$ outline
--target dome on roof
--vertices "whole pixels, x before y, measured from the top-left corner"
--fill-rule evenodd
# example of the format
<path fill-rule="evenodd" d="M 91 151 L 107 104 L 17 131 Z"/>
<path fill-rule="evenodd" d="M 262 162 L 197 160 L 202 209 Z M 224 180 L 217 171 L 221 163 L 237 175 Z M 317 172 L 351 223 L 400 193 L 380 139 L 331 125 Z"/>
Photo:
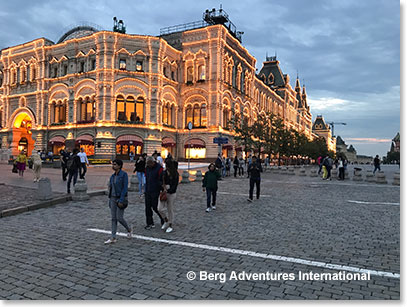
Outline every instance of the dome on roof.
<path fill-rule="evenodd" d="M 85 25 L 87 26 L 77 26 L 71 29 L 61 36 L 57 43 L 60 43 L 71 39 L 84 37 L 90 35 L 99 31 L 101 31 L 96 28 L 97 27 Z"/>

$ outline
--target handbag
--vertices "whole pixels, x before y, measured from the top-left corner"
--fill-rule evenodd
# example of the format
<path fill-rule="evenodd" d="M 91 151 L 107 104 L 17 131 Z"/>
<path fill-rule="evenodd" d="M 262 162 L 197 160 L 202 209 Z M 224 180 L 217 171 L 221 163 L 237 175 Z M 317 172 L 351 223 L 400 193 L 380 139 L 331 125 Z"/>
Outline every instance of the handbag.
<path fill-rule="evenodd" d="M 127 197 L 123 199 L 125 200 L 123 201 L 121 206 L 119 206 L 119 202 L 117 202 L 117 206 L 121 209 L 123 209 L 127 208 L 128 204 L 128 199 Z"/>
<path fill-rule="evenodd" d="M 13 164 L 12 173 L 18 173 L 17 165 L 15 164 Z"/>

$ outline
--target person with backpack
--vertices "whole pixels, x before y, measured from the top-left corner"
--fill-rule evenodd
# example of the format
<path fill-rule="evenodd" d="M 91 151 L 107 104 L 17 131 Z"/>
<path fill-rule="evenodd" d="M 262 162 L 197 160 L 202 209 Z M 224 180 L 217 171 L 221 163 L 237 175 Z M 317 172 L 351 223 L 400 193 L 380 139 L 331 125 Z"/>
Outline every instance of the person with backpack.
<path fill-rule="evenodd" d="M 260 195 L 260 184 L 261 178 L 260 174 L 263 170 L 261 165 L 261 161 L 255 156 L 254 157 L 253 155 L 251 164 L 250 164 L 248 169 L 248 173 L 250 177 L 249 196 L 248 201 L 252 203 L 253 199 L 254 186 L 256 183 L 256 199 L 259 199 Z"/>
<path fill-rule="evenodd" d="M 124 211 L 128 204 L 127 194 L 128 192 L 128 177 L 127 173 L 122 170 L 123 164 L 123 160 L 115 159 L 112 163 L 112 168 L 114 172 L 111 176 L 109 182 L 109 206 L 111 213 L 112 228 L 111 231 L 111 238 L 104 242 L 106 244 L 111 244 L 117 242 L 116 235 L 118 221 L 127 231 L 127 237 L 130 238 L 132 237 L 132 230 L 127 223 L 124 218 Z"/>
<path fill-rule="evenodd" d="M 373 162 L 374 164 L 374 169 L 373 173 L 374 175 L 377 170 L 381 171 L 380 166 L 380 160 L 379 155 L 375 155 L 377 156 L 375 157 Z"/>
<path fill-rule="evenodd" d="M 331 157 L 328 154 L 324 159 L 322 163 L 325 168 L 324 173 L 323 180 L 331 180 L 331 170 L 333 165 L 333 161 Z"/>
<path fill-rule="evenodd" d="M 73 187 L 76 184 L 79 170 L 81 166 L 81 161 L 78 155 L 77 155 L 79 151 L 76 147 L 73 151 L 72 155 L 70 155 L 67 161 L 68 180 L 67 183 L 67 193 L 70 194 L 70 188 L 73 177 Z"/>
<path fill-rule="evenodd" d="M 146 162 L 146 168 L 145 175 L 146 179 L 145 190 L 145 206 L 146 224 L 145 229 L 149 230 L 155 227 L 153 219 L 153 210 L 159 216 L 161 223 L 161 227 L 165 222 L 161 216 L 158 211 L 158 201 L 163 180 L 163 169 L 161 165 L 157 162 L 153 156 L 148 156 Z"/>
<path fill-rule="evenodd" d="M 179 174 L 177 170 L 173 159 L 166 159 L 166 169 L 163 175 L 163 183 L 162 190 L 166 195 L 166 199 L 159 199 L 158 207 L 158 211 L 165 222 L 162 226 L 161 229 L 166 231 L 167 234 L 173 231 L 174 209 L 174 203 L 175 203 L 177 187 L 179 182 Z"/>
<path fill-rule="evenodd" d="M 216 210 L 216 198 L 218 186 L 218 182 L 221 178 L 221 174 L 219 172 L 216 168 L 214 163 L 212 163 L 208 166 L 208 170 L 205 174 L 203 179 L 203 183 L 202 187 L 204 192 L 206 191 L 207 197 L 207 206 L 206 211 L 207 213 L 213 211 L 211 210 Z"/>

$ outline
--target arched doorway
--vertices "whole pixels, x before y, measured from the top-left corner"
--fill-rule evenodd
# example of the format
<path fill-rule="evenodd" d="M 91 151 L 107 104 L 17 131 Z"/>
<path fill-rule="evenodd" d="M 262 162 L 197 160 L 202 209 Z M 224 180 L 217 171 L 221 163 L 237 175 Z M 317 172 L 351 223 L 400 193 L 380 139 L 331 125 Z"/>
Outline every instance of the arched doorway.
<path fill-rule="evenodd" d="M 124 160 L 129 160 L 130 158 L 130 152 L 131 152 L 136 155 L 138 155 L 142 154 L 143 145 L 143 141 L 139 136 L 133 135 L 123 135 L 119 137 L 118 137 L 116 141 L 116 158 Z"/>
<path fill-rule="evenodd" d="M 13 157 L 14 156 L 18 155 L 21 150 L 25 150 L 27 155 L 30 156 L 34 147 L 35 142 L 32 137 L 32 131 L 31 133 L 32 123 L 32 118 L 26 112 L 22 112 L 15 117 L 13 125 L 13 137 L 11 145 L 12 153 Z"/>

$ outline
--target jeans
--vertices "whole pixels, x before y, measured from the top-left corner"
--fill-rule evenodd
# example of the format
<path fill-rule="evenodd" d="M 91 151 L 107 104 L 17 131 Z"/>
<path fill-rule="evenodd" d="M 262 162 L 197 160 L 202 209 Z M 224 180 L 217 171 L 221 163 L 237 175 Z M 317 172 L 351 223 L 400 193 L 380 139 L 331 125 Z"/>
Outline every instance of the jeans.
<path fill-rule="evenodd" d="M 87 168 L 86 163 L 81 163 L 80 173 L 79 175 L 81 179 L 84 179 L 84 177 L 87 171 Z"/>
<path fill-rule="evenodd" d="M 145 185 L 145 173 L 143 172 L 137 172 L 137 175 L 139 183 L 139 195 L 142 195 L 143 193 L 143 188 Z"/>
<path fill-rule="evenodd" d="M 340 180 L 344 180 L 345 176 L 345 171 L 344 167 L 340 167 L 339 170 L 339 178 Z"/>
<path fill-rule="evenodd" d="M 147 226 L 154 225 L 153 216 L 153 210 L 159 217 L 161 222 L 161 226 L 164 222 L 164 220 L 161 216 L 158 211 L 158 206 L 159 192 L 155 193 L 145 193 L 145 206 L 146 222 Z"/>
<path fill-rule="evenodd" d="M 374 175 L 377 170 L 381 171 L 380 166 L 381 165 L 375 165 L 373 173 Z"/>
<path fill-rule="evenodd" d="M 211 206 L 211 197 L 212 199 L 212 206 L 215 206 L 216 204 L 216 194 L 217 190 L 215 189 L 206 188 L 207 200 L 207 208 L 210 208 Z"/>
<path fill-rule="evenodd" d="M 117 199 L 113 198 L 112 197 L 109 201 L 109 206 L 111 211 L 112 231 L 111 229 L 112 238 L 116 238 L 117 226 L 117 222 L 120 222 L 127 231 L 130 232 L 131 230 L 127 223 L 124 219 L 123 214 L 124 216 L 124 209 L 120 209 L 117 205 Z"/>
<path fill-rule="evenodd" d="M 237 177 L 238 166 L 234 166 L 234 177 Z"/>
<path fill-rule="evenodd" d="M 78 173 L 79 170 L 77 169 L 73 171 L 69 171 L 68 176 L 69 174 L 67 184 L 67 191 L 69 194 L 70 190 L 70 187 L 72 179 L 73 176 L 73 186 L 75 185 L 77 181 Z"/>
<path fill-rule="evenodd" d="M 256 198 L 259 199 L 260 195 L 260 178 L 250 178 L 250 182 L 249 197 L 252 201 L 253 199 L 254 186 L 256 183 Z"/>
<path fill-rule="evenodd" d="M 66 165 L 66 164 L 61 163 L 62 173 L 62 177 L 63 181 L 66 181 L 67 179 L 68 171 Z"/>

